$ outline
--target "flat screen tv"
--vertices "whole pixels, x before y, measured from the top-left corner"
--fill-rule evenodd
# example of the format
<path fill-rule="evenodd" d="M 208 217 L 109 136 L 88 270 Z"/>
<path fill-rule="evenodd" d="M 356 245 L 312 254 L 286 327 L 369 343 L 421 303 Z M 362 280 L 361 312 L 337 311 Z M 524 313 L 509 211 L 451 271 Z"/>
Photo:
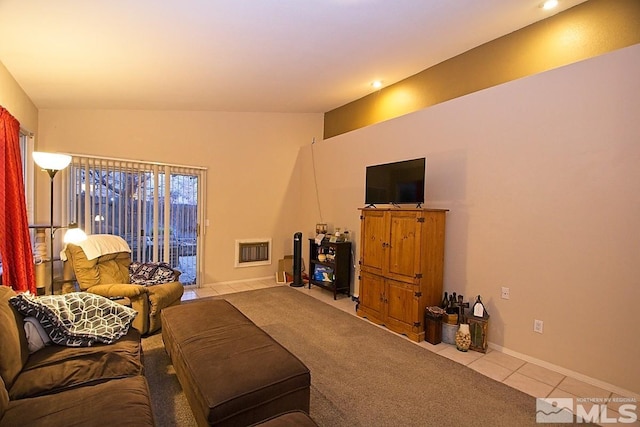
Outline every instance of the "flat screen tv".
<path fill-rule="evenodd" d="M 419 158 L 404 161 L 368 166 L 366 169 L 366 181 L 365 204 L 368 206 L 379 204 L 414 204 L 419 205 L 424 203 L 424 189 L 426 158 Z"/>

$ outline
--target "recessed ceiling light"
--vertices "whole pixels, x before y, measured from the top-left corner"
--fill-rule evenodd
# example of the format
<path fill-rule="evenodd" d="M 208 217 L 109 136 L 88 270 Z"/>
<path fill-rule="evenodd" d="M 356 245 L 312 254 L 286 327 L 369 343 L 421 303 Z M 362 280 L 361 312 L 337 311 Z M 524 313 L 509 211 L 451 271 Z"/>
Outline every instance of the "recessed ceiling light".
<path fill-rule="evenodd" d="M 545 10 L 549 10 L 555 8 L 557 5 L 558 7 L 558 0 L 547 0 L 539 6 Z"/>
<path fill-rule="evenodd" d="M 376 89 L 378 89 L 382 87 L 382 81 L 378 80 L 371 82 L 371 86 Z"/>

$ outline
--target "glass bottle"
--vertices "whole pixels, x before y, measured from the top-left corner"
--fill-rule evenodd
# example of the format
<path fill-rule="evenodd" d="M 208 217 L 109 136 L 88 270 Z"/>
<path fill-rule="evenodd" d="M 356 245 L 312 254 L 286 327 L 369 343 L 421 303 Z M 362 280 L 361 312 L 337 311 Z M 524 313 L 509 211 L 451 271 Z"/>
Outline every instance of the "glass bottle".
<path fill-rule="evenodd" d="M 443 300 L 441 304 L 441 308 L 446 309 L 449 305 L 448 293 L 445 290 Z"/>

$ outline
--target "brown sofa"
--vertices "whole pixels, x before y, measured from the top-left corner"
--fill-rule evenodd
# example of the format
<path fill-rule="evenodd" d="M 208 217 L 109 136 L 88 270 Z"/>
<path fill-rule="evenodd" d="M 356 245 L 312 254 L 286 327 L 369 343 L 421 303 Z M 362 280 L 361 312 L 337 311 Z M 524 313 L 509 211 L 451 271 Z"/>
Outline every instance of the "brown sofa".
<path fill-rule="evenodd" d="M 184 291 L 183 285 L 177 281 L 151 286 L 147 286 L 136 284 L 130 284 L 129 269 L 131 262 L 130 252 L 119 252 L 102 255 L 97 258 L 89 260 L 81 247 L 69 243 L 66 248 L 66 262 L 71 268 L 81 290 L 110 298 L 122 297 L 130 299 L 131 307 L 139 313 L 132 325 L 136 329 L 143 335 L 153 333 L 161 328 L 160 312 L 163 308 L 179 304 Z M 88 238 L 98 237 L 101 235 L 93 235 Z"/>
<path fill-rule="evenodd" d="M 8 287 L 0 285 L 0 427 L 8 426 L 111 425 L 154 426 L 147 383 L 143 376 L 142 351 L 139 332 L 131 327 L 125 336 L 112 345 L 99 344 L 89 347 L 70 347 L 51 345 L 30 354 L 22 315 L 9 303 L 9 299 L 17 294 Z"/>

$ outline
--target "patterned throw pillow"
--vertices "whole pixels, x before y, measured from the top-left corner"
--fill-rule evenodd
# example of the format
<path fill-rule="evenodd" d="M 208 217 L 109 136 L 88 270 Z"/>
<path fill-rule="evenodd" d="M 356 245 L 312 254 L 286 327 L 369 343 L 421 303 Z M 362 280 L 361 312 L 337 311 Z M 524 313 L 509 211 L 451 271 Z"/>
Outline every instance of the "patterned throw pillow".
<path fill-rule="evenodd" d="M 174 271 L 169 264 L 162 262 L 155 263 L 151 262 L 144 263 L 136 262 L 132 262 L 129 267 L 130 282 L 133 284 L 139 284 L 149 286 L 172 282 L 176 280 Z"/>
<path fill-rule="evenodd" d="M 8 300 L 23 316 L 32 316 L 36 318 L 54 343 L 71 347 L 81 347 L 90 346 L 96 343 L 112 344 L 127 333 L 132 322 L 137 315 L 137 311 L 98 295 L 84 292 L 76 292 L 67 294 L 37 297 L 27 293 L 18 294 Z"/>

